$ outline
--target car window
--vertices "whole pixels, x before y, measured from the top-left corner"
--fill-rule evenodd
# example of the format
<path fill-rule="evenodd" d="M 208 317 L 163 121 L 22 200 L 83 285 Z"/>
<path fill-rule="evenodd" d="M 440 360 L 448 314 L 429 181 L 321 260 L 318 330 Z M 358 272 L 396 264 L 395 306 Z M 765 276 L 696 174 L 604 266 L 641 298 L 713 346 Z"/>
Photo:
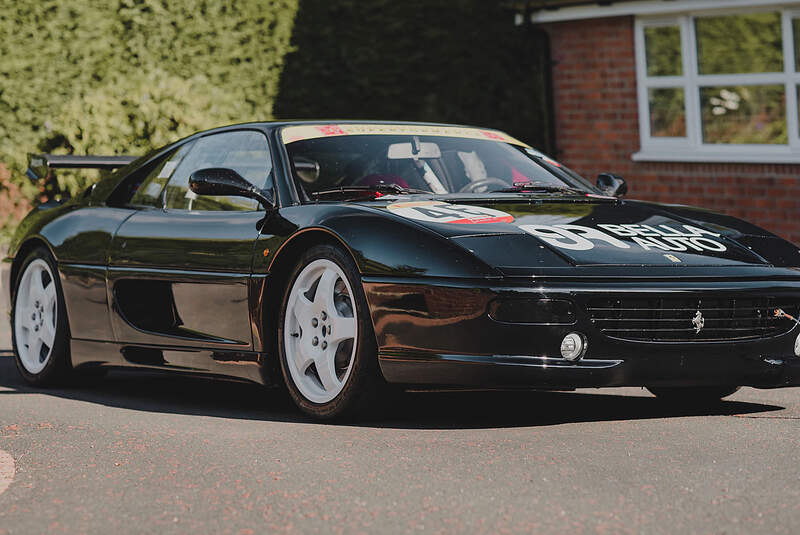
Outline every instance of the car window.
<path fill-rule="evenodd" d="M 142 170 L 144 177 L 138 184 L 128 204 L 135 206 L 162 206 L 162 191 L 165 185 L 179 164 L 189 151 L 194 142 L 189 142 L 177 148 L 164 157 L 157 161 L 148 165 L 147 168 Z"/>
<path fill-rule="evenodd" d="M 269 179 L 272 165 L 266 138 L 262 133 L 254 131 L 236 131 L 216 134 L 198 139 L 188 153 L 173 172 L 165 190 L 165 205 L 167 209 L 175 209 L 199 211 L 250 211 L 259 209 L 259 202 L 245 197 L 196 195 L 188 188 L 189 178 L 194 171 L 206 168 L 231 168 L 258 188 L 265 188 Z"/>
<path fill-rule="evenodd" d="M 593 186 L 558 163 L 532 149 L 492 139 L 479 139 L 441 135 L 347 134 L 343 131 L 341 135 L 284 140 L 297 182 L 309 194 L 342 187 L 366 187 L 387 184 L 439 194 L 478 194 L 505 189 L 521 184 L 534 184 L 557 187 L 575 187 L 596 193 Z"/>

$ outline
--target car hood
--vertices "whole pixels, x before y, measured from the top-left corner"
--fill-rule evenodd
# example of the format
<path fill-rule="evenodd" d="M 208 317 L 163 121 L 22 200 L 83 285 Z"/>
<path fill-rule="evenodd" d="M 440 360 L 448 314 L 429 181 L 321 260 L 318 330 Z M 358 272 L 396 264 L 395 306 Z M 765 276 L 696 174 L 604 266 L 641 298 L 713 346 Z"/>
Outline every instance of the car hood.
<path fill-rule="evenodd" d="M 675 267 L 776 266 L 789 267 L 800 266 L 800 254 L 795 246 L 762 229 L 738 219 L 694 208 L 633 201 L 624 201 L 598 196 L 546 199 L 532 196 L 527 198 L 498 199 L 418 200 L 401 199 L 380 202 L 378 208 L 436 232 L 462 246 L 490 265 L 506 273 L 516 273 L 532 268 L 568 266 L 670 266 Z"/>

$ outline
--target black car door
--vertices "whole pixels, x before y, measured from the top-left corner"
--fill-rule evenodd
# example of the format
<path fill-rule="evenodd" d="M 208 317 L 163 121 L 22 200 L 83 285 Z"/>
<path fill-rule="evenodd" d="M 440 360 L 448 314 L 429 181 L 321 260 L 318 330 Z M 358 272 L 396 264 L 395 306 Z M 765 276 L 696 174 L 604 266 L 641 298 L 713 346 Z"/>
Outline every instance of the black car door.
<path fill-rule="evenodd" d="M 117 341 L 133 348 L 159 346 L 237 351 L 253 350 L 249 308 L 249 280 L 252 269 L 253 245 L 259 233 L 258 227 L 265 214 L 264 209 L 251 199 L 234 197 L 196 196 L 188 187 L 189 175 L 196 170 L 211 167 L 225 167 L 233 169 L 259 187 L 267 187 L 271 177 L 272 164 L 266 136 L 258 130 L 238 130 L 213 134 L 194 140 L 174 150 L 144 181 L 131 199 L 131 204 L 139 208 L 120 228 L 113 240 L 109 257 L 108 284 L 113 329 Z"/>

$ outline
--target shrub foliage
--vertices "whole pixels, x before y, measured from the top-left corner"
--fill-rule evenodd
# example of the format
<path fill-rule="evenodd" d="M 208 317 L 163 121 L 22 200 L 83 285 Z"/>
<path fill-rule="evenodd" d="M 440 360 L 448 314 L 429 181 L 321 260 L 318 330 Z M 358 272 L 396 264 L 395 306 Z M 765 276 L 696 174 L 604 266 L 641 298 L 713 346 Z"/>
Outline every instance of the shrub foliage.
<path fill-rule="evenodd" d="M 258 118 L 270 118 L 284 56 L 287 51 L 298 0 L 80 0 L 1 0 L 0 5 L 0 128 L 0 161 L 12 170 L 11 180 L 22 184 L 27 152 L 42 151 L 83 154 L 92 153 L 140 153 L 203 128 Z M 83 188 L 90 175 L 61 172 L 57 189 L 70 193 Z"/>
<path fill-rule="evenodd" d="M 498 127 L 550 150 L 542 77 L 547 54 L 540 34 L 513 25 L 512 13 L 498 2 L 482 0 L 369 0 L 105 0 L 0 0 L 0 178 L 6 176 L 31 199 L 44 193 L 24 180 L 27 153 L 39 151 L 82 154 L 139 154 L 201 129 L 236 122 L 296 117 L 383 118 L 471 123 Z M 45 193 L 55 197 L 72 195 L 96 177 L 89 173 L 60 172 Z"/>

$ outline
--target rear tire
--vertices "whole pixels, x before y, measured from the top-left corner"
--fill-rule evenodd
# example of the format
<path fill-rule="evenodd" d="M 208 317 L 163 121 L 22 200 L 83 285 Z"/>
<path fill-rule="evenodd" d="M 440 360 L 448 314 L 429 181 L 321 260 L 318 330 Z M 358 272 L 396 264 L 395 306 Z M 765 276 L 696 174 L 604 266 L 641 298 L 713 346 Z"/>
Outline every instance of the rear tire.
<path fill-rule="evenodd" d="M 707 404 L 719 402 L 720 400 L 737 392 L 742 387 L 736 386 L 704 386 L 700 387 L 647 387 L 648 390 L 658 398 L 667 401 L 679 404 Z"/>
<path fill-rule="evenodd" d="M 63 382 L 69 377 L 71 370 L 68 327 L 64 299 L 56 264 L 49 252 L 43 248 L 37 248 L 26 257 L 22 264 L 14 284 L 12 307 L 12 340 L 17 368 L 25 381 L 32 385 L 41 387 L 50 386 Z"/>
<path fill-rule="evenodd" d="M 277 331 L 281 371 L 287 388 L 294 402 L 305 413 L 319 420 L 337 419 L 358 414 L 373 406 L 379 391 L 385 383 L 379 371 L 377 356 L 377 346 L 368 307 L 357 268 L 351 257 L 339 248 L 331 245 L 316 245 L 302 255 L 289 277 L 281 304 Z"/>

